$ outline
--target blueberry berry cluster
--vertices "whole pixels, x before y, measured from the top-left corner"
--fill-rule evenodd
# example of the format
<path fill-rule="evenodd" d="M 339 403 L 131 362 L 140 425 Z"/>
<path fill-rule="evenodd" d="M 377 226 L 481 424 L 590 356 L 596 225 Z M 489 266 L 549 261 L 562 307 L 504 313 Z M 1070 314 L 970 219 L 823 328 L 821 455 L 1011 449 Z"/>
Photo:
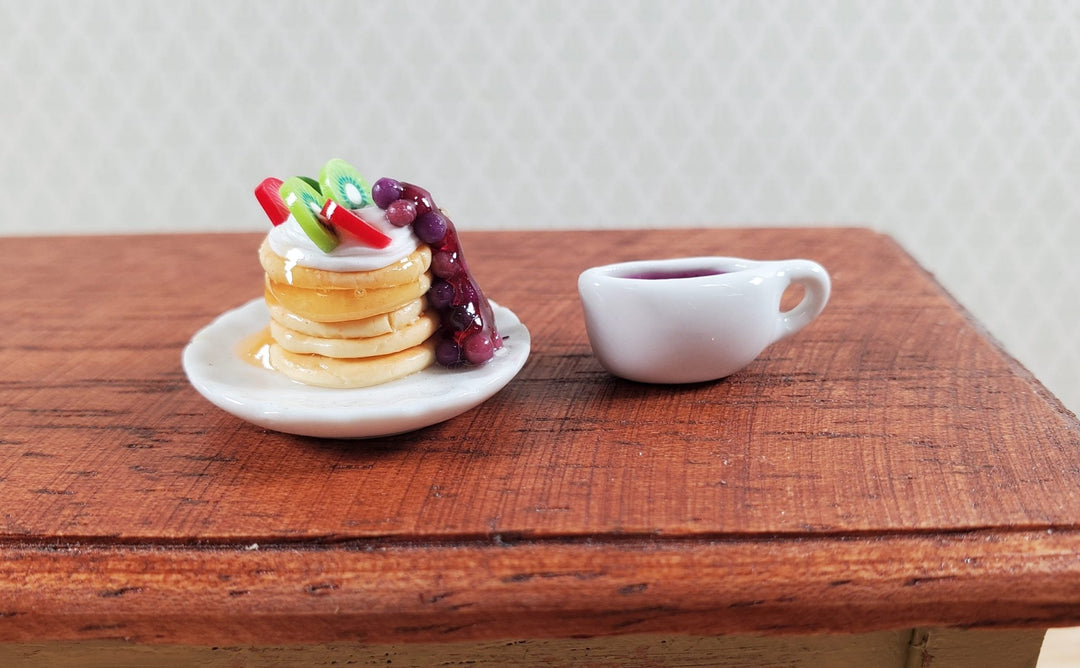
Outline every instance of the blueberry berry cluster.
<path fill-rule="evenodd" d="M 436 335 L 436 361 L 443 366 L 480 365 L 491 359 L 502 342 L 497 332 L 491 307 L 467 267 L 455 227 L 445 213 L 436 206 L 429 192 L 421 187 L 389 178 L 381 178 L 370 188 L 374 204 L 384 210 L 388 222 L 399 227 L 410 225 L 418 238 L 429 245 L 432 251 L 431 270 L 435 277 L 427 295 L 429 305 L 440 317 L 440 327 Z"/>

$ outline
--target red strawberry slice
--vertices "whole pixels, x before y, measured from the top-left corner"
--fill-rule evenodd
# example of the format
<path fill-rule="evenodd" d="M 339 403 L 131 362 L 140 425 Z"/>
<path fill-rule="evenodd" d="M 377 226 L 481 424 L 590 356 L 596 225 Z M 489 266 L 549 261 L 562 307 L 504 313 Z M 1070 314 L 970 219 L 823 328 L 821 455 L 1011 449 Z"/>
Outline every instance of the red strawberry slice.
<path fill-rule="evenodd" d="M 364 220 L 353 211 L 339 205 L 332 200 L 328 199 L 321 212 L 322 217 L 327 220 L 333 225 L 349 233 L 363 243 L 377 249 L 385 248 L 392 242 L 391 238 Z"/>
<path fill-rule="evenodd" d="M 279 189 L 283 182 L 282 180 L 274 177 L 267 177 L 255 189 L 256 198 L 268 216 L 273 226 L 280 225 L 289 217 L 290 213 L 279 193 Z"/>

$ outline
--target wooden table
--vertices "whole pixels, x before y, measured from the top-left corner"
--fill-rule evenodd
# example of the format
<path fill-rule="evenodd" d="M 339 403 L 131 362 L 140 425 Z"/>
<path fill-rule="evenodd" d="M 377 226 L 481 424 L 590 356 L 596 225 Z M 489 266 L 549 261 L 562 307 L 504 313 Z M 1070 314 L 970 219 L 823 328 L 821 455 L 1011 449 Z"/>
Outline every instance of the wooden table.
<path fill-rule="evenodd" d="M 110 665 L 248 661 L 250 665 L 354 661 L 395 665 L 462 660 L 494 665 L 559 663 L 604 664 L 945 666 L 1034 665 L 1044 628 L 1080 623 L 1080 424 L 890 239 L 864 229 L 726 229 L 683 231 L 464 233 L 470 263 L 489 296 L 515 311 L 532 331 L 533 353 L 519 377 L 486 404 L 447 422 L 410 434 L 366 441 L 329 441 L 283 435 L 251 426 L 211 406 L 190 387 L 180 367 L 180 349 L 213 316 L 261 294 L 256 235 L 4 238 L 0 353 L 0 665 L 45 665 L 68 652 L 71 666 L 107 657 Z M 833 299 L 818 320 L 725 381 L 681 387 L 635 385 L 607 375 L 590 354 L 575 284 L 581 269 L 610 261 L 696 254 L 816 258 L 833 274 Z"/>

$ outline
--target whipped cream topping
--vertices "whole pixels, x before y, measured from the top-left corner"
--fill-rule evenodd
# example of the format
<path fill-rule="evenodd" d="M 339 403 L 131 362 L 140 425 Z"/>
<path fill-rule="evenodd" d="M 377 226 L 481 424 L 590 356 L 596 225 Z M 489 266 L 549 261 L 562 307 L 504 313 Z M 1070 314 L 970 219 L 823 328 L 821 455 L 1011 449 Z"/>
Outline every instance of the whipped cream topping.
<path fill-rule="evenodd" d="M 329 253 L 320 250 L 310 239 L 291 215 L 286 221 L 270 230 L 267 240 L 274 253 L 285 259 L 286 272 L 296 266 L 339 272 L 370 271 L 381 268 L 408 256 L 417 249 L 419 241 L 413 232 L 411 226 L 397 227 L 389 223 L 383 211 L 375 205 L 352 211 L 391 238 L 391 242 L 386 248 L 378 249 L 362 244 L 345 232 L 339 232 L 340 244 Z"/>

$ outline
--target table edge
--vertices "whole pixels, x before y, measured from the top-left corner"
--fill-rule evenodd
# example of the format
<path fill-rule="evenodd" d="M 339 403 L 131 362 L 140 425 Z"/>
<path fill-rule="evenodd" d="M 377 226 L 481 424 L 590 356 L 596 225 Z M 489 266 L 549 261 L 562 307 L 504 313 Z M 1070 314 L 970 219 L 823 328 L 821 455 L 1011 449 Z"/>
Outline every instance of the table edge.
<path fill-rule="evenodd" d="M 629 539 L 618 541 L 491 542 L 486 544 L 373 546 L 364 544 L 177 547 L 136 547 L 9 545 L 0 548 L 0 641 L 116 639 L 147 643 L 228 644 L 282 644 L 342 641 L 379 642 L 443 642 L 528 637 L 589 637 L 631 633 L 754 634 L 853 633 L 922 626 L 976 628 L 1045 628 L 1080 624 L 1080 530 L 978 531 L 955 534 L 697 540 Z"/>

